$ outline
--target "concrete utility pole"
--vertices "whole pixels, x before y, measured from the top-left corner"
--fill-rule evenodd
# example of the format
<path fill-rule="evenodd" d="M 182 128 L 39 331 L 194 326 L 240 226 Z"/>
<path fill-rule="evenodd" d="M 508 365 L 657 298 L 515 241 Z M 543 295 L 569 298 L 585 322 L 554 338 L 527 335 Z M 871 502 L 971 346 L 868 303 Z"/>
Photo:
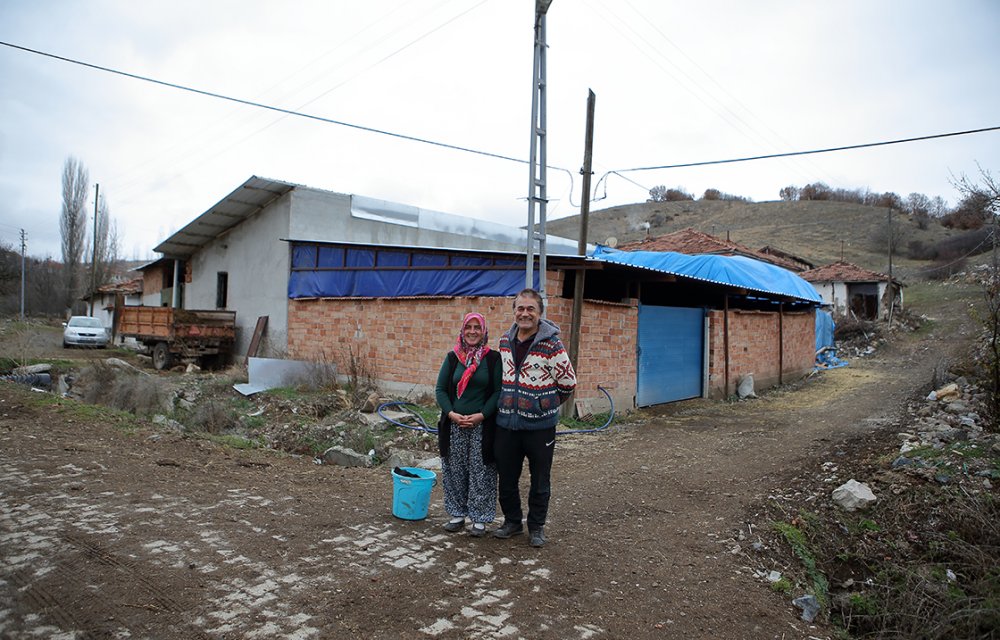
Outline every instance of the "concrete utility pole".
<path fill-rule="evenodd" d="M 538 290 L 543 300 L 546 300 L 545 285 L 546 267 L 546 209 L 547 199 L 546 170 L 547 160 L 546 137 L 546 62 L 545 25 L 546 13 L 553 0 L 536 0 L 535 7 L 534 44 L 531 139 L 529 159 L 529 181 L 526 268 L 526 280 L 525 287 L 533 287 L 534 244 L 537 239 L 539 247 L 539 285 Z M 539 212 L 539 228 L 537 234 L 534 229 L 536 205 Z"/>
<path fill-rule="evenodd" d="M 25 266 L 26 244 L 26 239 L 25 230 L 20 228 L 21 252 L 21 278 L 20 301 L 20 320 L 23 322 L 25 318 Z"/>
<path fill-rule="evenodd" d="M 92 271 L 90 297 L 90 309 L 88 315 L 93 316 L 94 306 L 94 299 L 96 288 L 96 269 L 98 226 L 99 184 L 95 184 L 94 228 L 93 237 L 92 264 Z"/>

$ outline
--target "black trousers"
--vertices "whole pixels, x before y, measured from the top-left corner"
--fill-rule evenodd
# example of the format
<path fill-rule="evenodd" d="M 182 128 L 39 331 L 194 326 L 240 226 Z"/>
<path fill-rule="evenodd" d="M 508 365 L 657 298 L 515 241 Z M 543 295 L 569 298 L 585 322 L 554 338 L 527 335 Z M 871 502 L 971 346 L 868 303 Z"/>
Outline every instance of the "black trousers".
<path fill-rule="evenodd" d="M 556 427 L 540 430 L 510 430 L 497 426 L 494 449 L 499 482 L 498 495 L 505 522 L 522 523 L 523 517 L 519 483 L 525 457 L 528 461 L 530 477 L 527 524 L 529 531 L 545 525 L 550 495 L 550 474 L 555 447 Z"/>

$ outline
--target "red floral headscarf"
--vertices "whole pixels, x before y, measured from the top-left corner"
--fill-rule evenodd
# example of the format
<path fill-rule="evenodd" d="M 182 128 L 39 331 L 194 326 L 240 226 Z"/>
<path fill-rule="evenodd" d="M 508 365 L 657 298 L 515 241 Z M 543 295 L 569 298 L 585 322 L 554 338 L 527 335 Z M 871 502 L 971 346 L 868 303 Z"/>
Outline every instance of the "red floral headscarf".
<path fill-rule="evenodd" d="M 456 344 L 453 350 L 460 361 L 464 364 L 466 368 L 457 384 L 456 396 L 460 398 L 482 359 L 490 350 L 488 343 L 488 333 L 486 321 L 482 314 L 473 312 L 465 315 Z M 478 319 L 483 329 L 482 338 L 478 345 L 471 346 L 466 344 L 464 338 L 464 330 L 471 319 Z"/>

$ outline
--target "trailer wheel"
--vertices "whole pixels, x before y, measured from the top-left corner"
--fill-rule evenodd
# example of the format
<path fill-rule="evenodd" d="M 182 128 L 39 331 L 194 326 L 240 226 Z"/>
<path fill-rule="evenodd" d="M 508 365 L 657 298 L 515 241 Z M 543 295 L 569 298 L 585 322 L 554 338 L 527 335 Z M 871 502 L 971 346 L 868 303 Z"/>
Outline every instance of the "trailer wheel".
<path fill-rule="evenodd" d="M 154 347 L 152 355 L 153 364 L 155 369 L 160 370 L 169 369 L 172 362 L 172 357 L 166 342 L 159 342 Z"/>

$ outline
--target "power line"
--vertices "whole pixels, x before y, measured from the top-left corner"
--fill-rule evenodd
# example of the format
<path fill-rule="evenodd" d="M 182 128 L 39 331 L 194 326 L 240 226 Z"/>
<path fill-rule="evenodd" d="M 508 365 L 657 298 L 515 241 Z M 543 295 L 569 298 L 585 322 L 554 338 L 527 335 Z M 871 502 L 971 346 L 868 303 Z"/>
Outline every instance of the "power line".
<path fill-rule="evenodd" d="M 274 106 L 156 79 L 78 60 L 6 42 L 0 40 L 0 45 L 30 53 L 81 66 L 196 94 L 285 114 L 425 144 L 528 165 L 528 161 L 497 153 L 489 152 L 351 123 Z M 809 155 L 900 144 L 995 131 L 1000 130 L 1000 126 L 983 128 L 885 141 L 809 150 L 760 155 L 729 159 L 630 168 L 607 171 L 597 184 L 611 175 L 616 175 L 640 186 L 621 174 L 631 172 L 696 167 Z M 555 170 L 568 171 L 564 168 L 547 165 Z"/>
<path fill-rule="evenodd" d="M 667 165 L 640 167 L 611 171 L 607 173 L 617 173 L 693 167 L 744 162 L 777 158 L 808 155 L 874 147 L 899 144 L 994 131 L 1000 130 L 1000 126 L 984 128 L 900 139 L 811 150 L 780 153 L 721 160 L 706 161 Z"/>
<path fill-rule="evenodd" d="M 0 40 L 0 45 L 69 63 L 113 74 L 205 96 L 294 116 L 346 127 L 368 132 L 431 145 L 458 151 L 505 160 L 528 165 L 528 161 L 499 154 L 431 140 L 342 121 L 274 106 L 156 79 L 74 59 L 6 42 Z"/>
<path fill-rule="evenodd" d="M 488 0 L 481 0 L 479 3 L 425 32 L 364 68 L 358 71 L 319 94 L 297 105 L 294 110 L 299 111 L 343 86 L 360 75 L 384 63 L 405 50 L 466 15 L 483 4 Z M 387 17 L 399 11 L 403 6 L 399 5 L 366 26 L 346 40 L 341 41 L 334 47 L 267 89 L 254 96 L 254 100 L 263 100 L 268 93 L 303 70 L 340 48 L 358 36 L 376 25 L 381 25 Z M 282 121 L 287 115 L 281 114 L 263 126 L 235 141 L 228 144 L 214 153 L 205 157 L 191 166 L 196 167 L 224 153 Z M 243 124 L 240 122 L 228 122 L 228 116 L 224 116 L 217 122 L 226 122 L 229 129 L 234 130 Z M 186 156 L 190 151 L 179 143 L 171 146 L 177 149 L 179 154 Z M 149 165 L 153 160 L 162 161 L 163 152 L 157 152 L 143 164 Z M 292 97 L 309 87 L 303 86 L 292 90 L 287 96 Z M 385 36 L 376 44 L 380 44 L 399 31 L 404 27 L 400 27 Z M 199 144 L 199 151 L 203 156 L 210 151 L 203 142 Z M 125 185 L 126 192 L 131 185 L 136 183 L 138 177 Z M 216 125 L 213 124 L 202 131 L 207 132 Z M 362 49 L 356 56 L 365 53 L 368 49 Z M 446 0 L 442 0 L 438 5 L 445 4 Z M 315 82 L 319 78 L 315 78 L 311 81 Z M 125 202 L 131 201 L 127 198 Z M 129 172 L 134 172 L 134 168 Z"/>

